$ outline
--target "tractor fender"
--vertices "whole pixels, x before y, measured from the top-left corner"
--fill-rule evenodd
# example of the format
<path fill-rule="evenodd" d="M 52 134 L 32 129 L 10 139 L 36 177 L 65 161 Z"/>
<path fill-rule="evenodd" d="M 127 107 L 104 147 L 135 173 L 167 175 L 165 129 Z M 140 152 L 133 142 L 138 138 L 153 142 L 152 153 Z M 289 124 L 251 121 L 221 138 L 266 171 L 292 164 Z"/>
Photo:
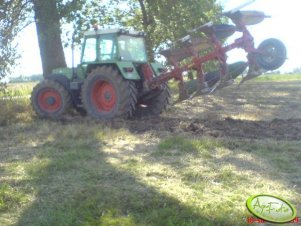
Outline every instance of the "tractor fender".
<path fill-rule="evenodd" d="M 166 68 L 161 64 L 157 62 L 153 62 L 152 64 L 151 62 L 151 66 L 156 76 L 158 76 L 163 73 L 166 72 Z"/>
<path fill-rule="evenodd" d="M 139 80 L 141 79 L 133 63 L 129 62 L 125 62 L 119 61 L 121 62 L 116 62 L 116 69 L 117 67 L 119 71 L 123 78 L 130 80 Z"/>
<path fill-rule="evenodd" d="M 47 76 L 44 78 L 55 81 L 62 85 L 70 94 L 72 99 L 73 106 L 77 108 L 77 106 L 81 105 L 80 93 L 80 89 L 76 90 L 72 90 L 70 86 L 71 82 L 65 75 L 61 74 L 51 74 Z"/>
<path fill-rule="evenodd" d="M 55 81 L 62 85 L 69 93 L 70 91 L 70 81 L 67 77 L 62 74 L 51 74 L 47 76 L 44 78 Z"/>
<path fill-rule="evenodd" d="M 113 67 L 114 69 L 118 70 L 121 76 L 126 79 L 131 80 L 139 80 L 141 79 L 135 67 L 132 62 L 128 62 L 118 61 L 119 62 L 113 61 L 115 62 L 109 62 L 100 64 L 98 63 L 93 64 L 89 64 L 86 70 L 88 75 L 92 70 L 98 67 L 107 66 Z"/>

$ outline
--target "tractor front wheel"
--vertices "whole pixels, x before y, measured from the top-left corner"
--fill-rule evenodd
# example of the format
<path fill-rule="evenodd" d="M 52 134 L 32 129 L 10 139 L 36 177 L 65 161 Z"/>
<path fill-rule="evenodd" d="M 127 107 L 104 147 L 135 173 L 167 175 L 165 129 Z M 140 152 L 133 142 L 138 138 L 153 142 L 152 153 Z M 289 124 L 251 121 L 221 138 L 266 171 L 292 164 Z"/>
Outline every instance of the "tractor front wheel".
<path fill-rule="evenodd" d="M 94 118 L 99 119 L 108 119 L 122 116 L 123 117 L 131 117 L 135 108 L 137 100 L 137 91 L 134 82 L 127 80 L 123 79 L 121 75 L 115 70 L 111 67 L 103 66 L 95 69 L 89 74 L 83 85 L 81 94 L 82 100 L 84 107 L 88 114 Z"/>
<path fill-rule="evenodd" d="M 71 105 L 71 97 L 69 93 L 62 85 L 57 82 L 50 80 L 44 80 L 35 86 L 32 92 L 31 99 L 31 103 L 34 110 L 38 116 L 45 118 L 52 118 L 56 119 L 61 117 L 65 113 L 68 111 Z"/>

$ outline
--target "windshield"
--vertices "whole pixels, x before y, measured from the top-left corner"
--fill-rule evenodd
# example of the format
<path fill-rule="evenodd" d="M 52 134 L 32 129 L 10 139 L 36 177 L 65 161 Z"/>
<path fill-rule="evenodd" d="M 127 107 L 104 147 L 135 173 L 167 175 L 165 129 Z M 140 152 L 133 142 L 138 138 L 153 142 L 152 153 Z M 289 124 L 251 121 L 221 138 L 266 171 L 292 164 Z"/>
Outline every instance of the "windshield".
<path fill-rule="evenodd" d="M 147 59 L 144 42 L 143 38 L 130 36 L 128 36 L 122 35 L 118 37 L 118 40 L 119 52 L 121 59 L 121 60 L 130 61 L 143 62 L 147 61 Z"/>

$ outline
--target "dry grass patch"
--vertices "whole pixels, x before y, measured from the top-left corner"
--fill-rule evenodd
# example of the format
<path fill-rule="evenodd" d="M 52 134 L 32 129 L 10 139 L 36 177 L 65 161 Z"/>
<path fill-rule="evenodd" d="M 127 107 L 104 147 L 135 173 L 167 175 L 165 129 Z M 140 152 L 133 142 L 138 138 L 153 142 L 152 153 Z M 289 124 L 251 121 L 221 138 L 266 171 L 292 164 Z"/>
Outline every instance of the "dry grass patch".
<path fill-rule="evenodd" d="M 33 87 L 37 84 L 34 82 L 29 82 L 27 83 L 12 83 L 8 84 L 6 88 L 2 91 L 0 91 L 0 98 L 5 97 L 10 97 L 23 96 L 27 96 L 31 94 Z"/>

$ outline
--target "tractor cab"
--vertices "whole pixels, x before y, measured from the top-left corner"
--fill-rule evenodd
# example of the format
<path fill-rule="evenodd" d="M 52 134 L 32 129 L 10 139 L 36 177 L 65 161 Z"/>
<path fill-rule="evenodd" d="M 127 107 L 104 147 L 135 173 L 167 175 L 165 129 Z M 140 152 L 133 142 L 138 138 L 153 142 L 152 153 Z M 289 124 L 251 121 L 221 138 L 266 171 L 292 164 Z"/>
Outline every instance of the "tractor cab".
<path fill-rule="evenodd" d="M 114 61 L 143 62 L 147 62 L 147 57 L 145 45 L 144 41 L 145 33 L 141 32 L 132 31 L 128 31 L 123 29 L 108 29 L 106 30 L 101 30 L 89 31 L 85 32 L 85 38 L 83 43 L 82 50 L 81 64 L 87 64 L 95 62 Z"/>
<path fill-rule="evenodd" d="M 105 29 L 101 30 L 95 29 L 94 30 L 85 32 L 82 47 L 81 61 L 77 68 L 76 77 L 84 80 L 96 67 L 107 66 L 113 67 L 123 78 L 131 80 L 142 81 L 151 80 L 165 71 L 164 67 L 157 62 L 149 62 L 148 60 L 144 38 L 147 35 L 143 32 L 121 29 Z"/>

